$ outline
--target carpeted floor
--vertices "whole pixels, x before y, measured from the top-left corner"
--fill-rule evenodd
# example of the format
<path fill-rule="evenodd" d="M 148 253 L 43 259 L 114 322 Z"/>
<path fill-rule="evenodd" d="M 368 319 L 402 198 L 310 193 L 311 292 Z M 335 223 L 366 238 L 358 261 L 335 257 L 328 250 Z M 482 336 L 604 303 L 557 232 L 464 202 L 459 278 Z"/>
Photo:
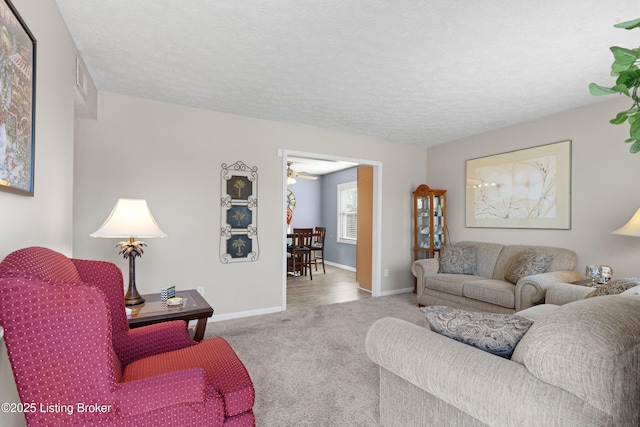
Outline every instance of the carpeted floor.
<path fill-rule="evenodd" d="M 378 368 L 366 356 L 364 342 L 367 330 L 375 320 L 384 317 L 395 317 L 426 326 L 426 321 L 417 306 L 415 294 L 410 293 L 316 307 L 293 308 L 286 312 L 211 323 L 207 327 L 206 336 L 222 336 L 229 342 L 248 369 L 256 389 L 255 415 L 258 427 L 315 426 L 378 426 L 379 381 Z"/>

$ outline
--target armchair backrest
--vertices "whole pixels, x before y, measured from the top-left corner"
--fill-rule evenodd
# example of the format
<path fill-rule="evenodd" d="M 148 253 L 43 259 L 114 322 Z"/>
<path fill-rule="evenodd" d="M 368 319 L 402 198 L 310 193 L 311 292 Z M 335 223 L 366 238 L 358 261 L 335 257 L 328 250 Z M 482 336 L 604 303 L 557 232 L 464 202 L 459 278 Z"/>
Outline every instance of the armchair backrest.
<path fill-rule="evenodd" d="M 95 287 L 83 284 L 45 281 L 29 274 L 19 275 L 0 276 L 0 323 L 4 329 L 4 339 L 21 401 L 35 403 L 38 407 L 24 413 L 30 426 L 54 426 L 71 424 L 86 425 L 98 419 L 104 419 L 105 415 L 79 411 L 79 404 L 93 404 L 110 405 L 115 409 L 114 391 L 121 369 L 113 351 L 109 316 L 104 295 Z"/>
<path fill-rule="evenodd" d="M 115 264 L 103 261 L 71 259 L 60 253 L 44 247 L 28 247 L 10 253 L 0 264 L 0 277 L 14 274 L 23 275 L 31 275 L 45 281 L 91 284 L 99 288 L 106 296 L 112 324 L 112 333 L 116 337 L 129 331 L 128 324 L 124 308 L 124 288 L 122 272 Z"/>
<path fill-rule="evenodd" d="M 69 258 L 60 253 L 44 247 L 28 247 L 10 253 L 0 264 L 0 276 L 6 275 L 6 272 L 12 271 L 27 273 L 44 280 L 49 280 L 61 282 L 76 283 L 81 282 L 81 278 L 79 272 Z"/>

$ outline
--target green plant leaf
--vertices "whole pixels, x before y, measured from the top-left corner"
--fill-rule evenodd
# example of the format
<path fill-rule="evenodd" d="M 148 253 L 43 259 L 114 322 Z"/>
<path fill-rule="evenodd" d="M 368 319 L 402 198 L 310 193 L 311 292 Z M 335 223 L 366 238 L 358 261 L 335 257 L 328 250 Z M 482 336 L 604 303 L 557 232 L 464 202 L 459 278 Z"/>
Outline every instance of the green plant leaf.
<path fill-rule="evenodd" d="M 632 88 L 638 86 L 640 83 L 640 70 L 636 69 L 633 70 L 621 72 L 616 82 L 616 86 L 620 85 L 624 85 L 628 88 Z"/>
<path fill-rule="evenodd" d="M 638 141 L 636 140 L 633 144 L 630 149 L 630 151 L 632 154 L 636 154 L 636 153 L 640 152 L 640 141 Z"/>
<path fill-rule="evenodd" d="M 621 64 L 633 64 L 638 58 L 638 54 L 634 50 L 620 47 L 618 46 L 611 46 L 610 49 L 614 56 L 615 62 Z"/>
<path fill-rule="evenodd" d="M 610 123 L 613 124 L 620 124 L 624 123 L 627 119 L 628 117 L 627 112 L 621 112 L 617 114 L 615 118 L 610 120 Z"/>
<path fill-rule="evenodd" d="M 640 140 L 640 120 L 633 120 L 632 122 L 630 117 L 630 137 L 636 141 Z"/>
<path fill-rule="evenodd" d="M 619 92 L 606 87 L 601 86 L 594 83 L 590 83 L 589 87 L 590 93 L 594 96 L 598 96 L 607 95 L 615 93 L 619 93 Z"/>
<path fill-rule="evenodd" d="M 640 19 L 637 19 L 633 20 L 620 23 L 614 25 L 615 28 L 620 28 L 629 30 L 635 28 L 640 27 Z"/>

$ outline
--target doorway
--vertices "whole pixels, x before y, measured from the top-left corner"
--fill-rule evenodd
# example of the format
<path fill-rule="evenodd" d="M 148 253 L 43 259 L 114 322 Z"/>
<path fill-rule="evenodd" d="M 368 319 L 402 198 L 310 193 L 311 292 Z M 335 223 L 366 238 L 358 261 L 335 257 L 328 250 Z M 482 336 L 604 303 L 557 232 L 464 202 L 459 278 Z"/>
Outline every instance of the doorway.
<path fill-rule="evenodd" d="M 282 185 L 283 214 L 282 223 L 284 228 L 282 233 L 283 237 L 282 250 L 282 309 L 286 311 L 287 305 L 287 283 L 286 220 L 287 192 L 287 157 L 297 157 L 337 162 L 347 162 L 356 163 L 361 166 L 370 166 L 372 173 L 372 197 L 370 259 L 371 295 L 374 297 L 380 296 L 380 275 L 376 273 L 380 271 L 381 249 L 380 235 L 381 227 L 381 187 L 382 163 L 375 161 L 314 153 L 281 149 L 278 154 L 282 157 L 282 174 L 283 178 Z"/>

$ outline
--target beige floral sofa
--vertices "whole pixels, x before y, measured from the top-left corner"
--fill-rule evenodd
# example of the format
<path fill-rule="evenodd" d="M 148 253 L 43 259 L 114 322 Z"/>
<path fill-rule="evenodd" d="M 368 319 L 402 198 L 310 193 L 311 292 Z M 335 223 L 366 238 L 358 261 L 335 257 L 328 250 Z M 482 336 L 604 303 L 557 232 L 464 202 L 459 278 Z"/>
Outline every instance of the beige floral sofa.
<path fill-rule="evenodd" d="M 392 318 L 383 318 L 374 323 L 367 334 L 365 346 L 369 358 L 380 367 L 380 424 L 386 426 L 508 426 L 529 427 L 640 426 L 640 297 L 610 295 L 583 299 L 555 307 L 533 323 L 516 346 L 511 359 L 498 356 L 439 334 L 423 326 Z"/>
<path fill-rule="evenodd" d="M 440 305 L 478 311 L 498 313 L 513 313 L 544 301 L 546 290 L 551 283 L 572 283 L 582 279 L 582 275 L 575 270 L 576 254 L 571 250 L 553 247 L 520 245 L 505 245 L 493 243 L 466 241 L 457 244 L 443 247 L 440 258 L 416 260 L 412 265 L 411 271 L 417 279 L 417 301 L 420 306 Z"/>

